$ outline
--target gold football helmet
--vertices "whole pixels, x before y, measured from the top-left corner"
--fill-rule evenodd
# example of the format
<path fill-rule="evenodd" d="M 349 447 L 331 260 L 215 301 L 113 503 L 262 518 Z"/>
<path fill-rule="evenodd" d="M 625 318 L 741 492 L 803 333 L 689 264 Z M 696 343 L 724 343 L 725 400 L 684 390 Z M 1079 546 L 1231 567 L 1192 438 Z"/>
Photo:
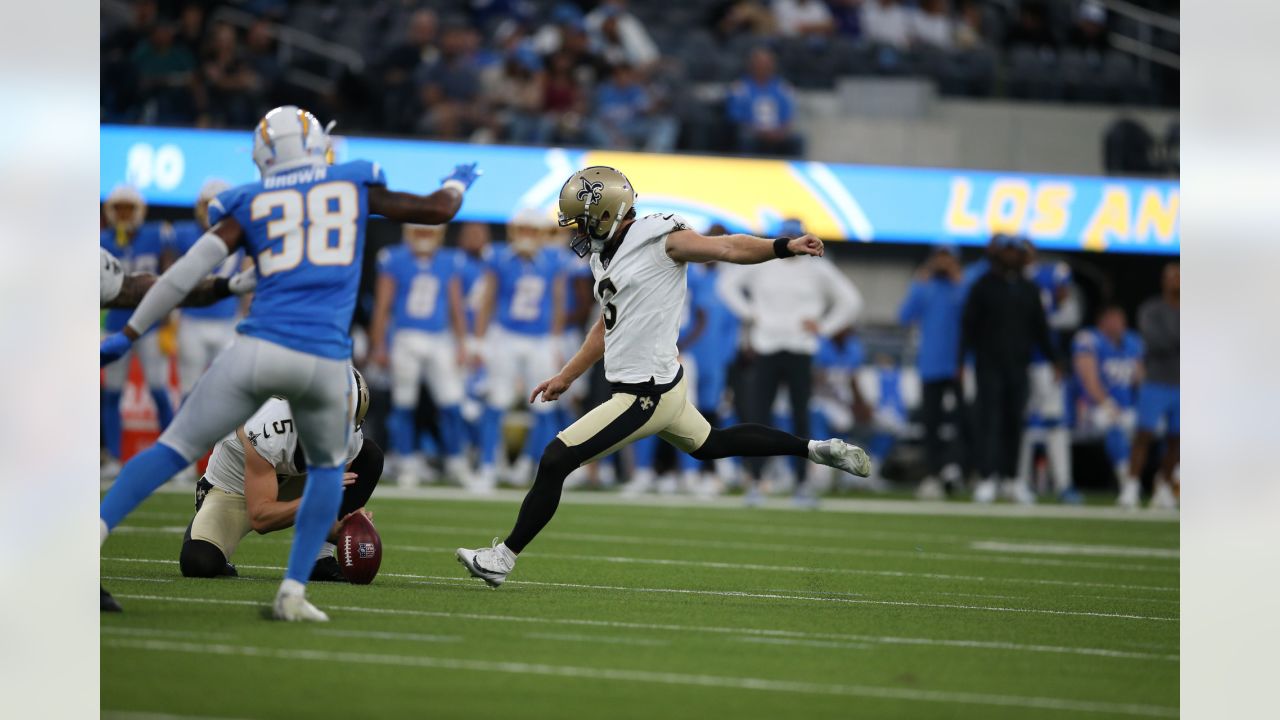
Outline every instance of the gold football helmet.
<path fill-rule="evenodd" d="M 574 173 L 563 186 L 559 198 L 559 226 L 575 226 L 570 241 L 570 247 L 579 257 L 601 252 L 634 207 L 636 193 L 625 175 L 616 169 L 605 166 L 592 166 Z"/>

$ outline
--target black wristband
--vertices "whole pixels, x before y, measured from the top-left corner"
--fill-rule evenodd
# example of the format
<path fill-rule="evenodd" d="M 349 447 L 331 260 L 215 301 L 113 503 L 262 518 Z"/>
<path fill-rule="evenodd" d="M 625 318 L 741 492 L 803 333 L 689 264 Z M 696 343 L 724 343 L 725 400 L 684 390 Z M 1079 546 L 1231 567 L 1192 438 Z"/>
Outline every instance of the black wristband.
<path fill-rule="evenodd" d="M 773 245 L 774 253 L 777 258 L 786 258 L 795 256 L 796 253 L 789 250 L 788 245 L 792 238 L 784 237 L 780 237 L 774 240 Z"/>
<path fill-rule="evenodd" d="M 230 297 L 232 294 L 229 284 L 229 279 L 219 277 L 214 280 L 213 287 L 213 292 L 216 298 L 223 298 Z"/>

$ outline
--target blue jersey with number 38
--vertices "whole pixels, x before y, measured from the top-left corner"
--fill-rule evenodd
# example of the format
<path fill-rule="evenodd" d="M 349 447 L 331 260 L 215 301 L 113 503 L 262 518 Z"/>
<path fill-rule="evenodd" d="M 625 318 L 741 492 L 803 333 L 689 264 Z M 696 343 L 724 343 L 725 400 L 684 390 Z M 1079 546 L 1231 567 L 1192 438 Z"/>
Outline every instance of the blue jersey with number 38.
<path fill-rule="evenodd" d="M 244 229 L 244 246 L 257 267 L 258 283 L 248 316 L 237 326 L 239 332 L 322 357 L 344 360 L 351 358 L 350 326 L 359 284 L 368 212 L 367 187 L 387 184 L 379 165 L 364 160 L 331 165 L 313 165 L 282 172 L 223 192 L 208 205 L 211 225 L 230 215 Z"/>

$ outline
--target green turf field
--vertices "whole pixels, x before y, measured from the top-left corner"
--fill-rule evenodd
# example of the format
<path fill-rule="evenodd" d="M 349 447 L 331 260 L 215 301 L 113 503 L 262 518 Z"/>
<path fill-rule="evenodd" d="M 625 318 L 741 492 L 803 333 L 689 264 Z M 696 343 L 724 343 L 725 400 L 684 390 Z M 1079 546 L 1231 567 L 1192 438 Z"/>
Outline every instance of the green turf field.
<path fill-rule="evenodd" d="M 514 503 L 377 498 L 370 505 L 385 545 L 382 572 L 371 587 L 311 584 L 310 597 L 333 618 L 328 625 L 289 625 L 263 620 L 283 569 L 291 533 L 248 537 L 236 555 L 241 579 L 185 580 L 175 562 L 192 500 L 171 493 L 150 499 L 104 547 L 100 572 L 127 612 L 101 618 L 103 716 L 165 715 L 222 718 L 780 718 L 882 718 L 1177 717 L 1179 685 L 1179 527 L 1173 522 L 595 505 L 566 502 L 552 524 L 525 553 L 511 580 L 497 592 L 466 576 L 452 555 L 455 546 L 480 546 L 509 529 L 517 509 Z"/>

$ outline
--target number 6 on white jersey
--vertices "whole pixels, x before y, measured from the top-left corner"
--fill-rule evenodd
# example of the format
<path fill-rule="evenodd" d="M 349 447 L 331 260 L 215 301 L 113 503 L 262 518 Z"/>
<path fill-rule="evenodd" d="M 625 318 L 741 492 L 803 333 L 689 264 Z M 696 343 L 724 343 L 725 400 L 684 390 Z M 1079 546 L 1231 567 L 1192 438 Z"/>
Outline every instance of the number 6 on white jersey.
<path fill-rule="evenodd" d="M 349 265 L 354 259 L 357 232 L 358 198 L 355 186 L 348 182 L 329 182 L 314 186 L 307 193 L 304 218 L 304 199 L 299 191 L 291 189 L 264 193 L 255 197 L 251 207 L 252 219 L 256 221 L 271 216 L 278 207 L 281 216 L 268 222 L 266 227 L 268 239 L 283 238 L 278 248 L 267 247 L 257 255 L 258 274 L 263 277 L 292 269 L 301 263 L 304 253 L 314 265 Z M 308 220 L 305 247 L 302 226 Z M 330 233 L 337 231 L 336 242 L 331 242 Z"/>

